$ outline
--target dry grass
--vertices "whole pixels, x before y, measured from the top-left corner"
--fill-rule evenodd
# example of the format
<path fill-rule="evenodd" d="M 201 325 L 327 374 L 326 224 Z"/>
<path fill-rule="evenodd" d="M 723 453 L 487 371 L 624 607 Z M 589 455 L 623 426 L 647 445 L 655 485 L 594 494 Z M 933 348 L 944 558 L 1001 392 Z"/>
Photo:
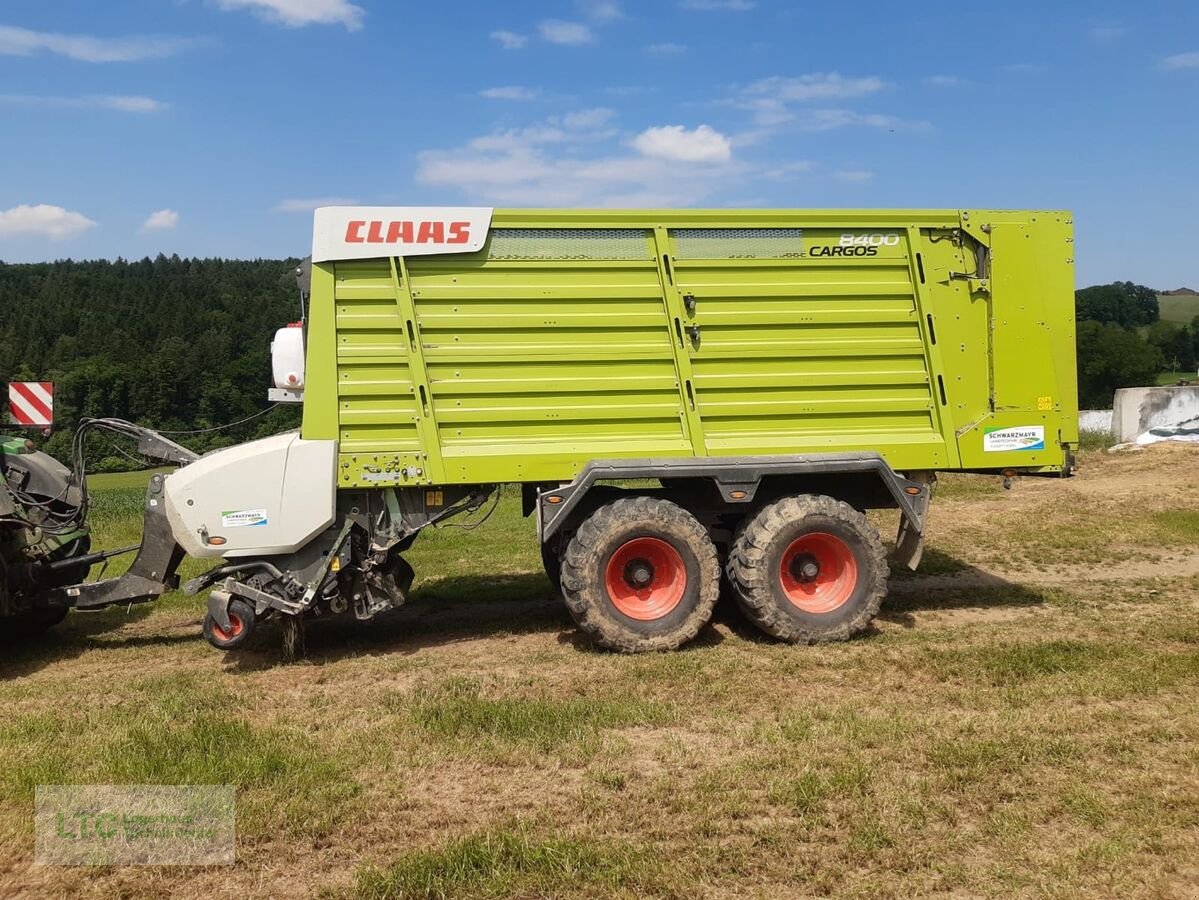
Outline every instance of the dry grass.
<path fill-rule="evenodd" d="M 148 611 L 73 617 L 38 648 L 8 648 L 0 674 L 0 755 L 0 895 L 437 897 L 846 896 L 1184 897 L 1199 893 L 1199 577 L 1173 574 L 1195 560 L 1195 452 L 1156 448 L 1133 457 L 1088 456 L 1077 481 L 1027 480 L 1005 493 L 994 480 L 948 479 L 934 509 L 931 571 L 962 575 L 903 579 L 870 637 L 842 645 L 798 649 L 762 641 L 728 610 L 685 652 L 623 658 L 582 646 L 538 567 L 529 527 L 509 500 L 479 533 L 437 532 L 412 555 L 423 580 L 413 604 L 371 626 L 330 623 L 309 630 L 309 659 L 286 667 L 270 641 L 239 657 L 222 657 L 198 639 L 199 602 L 175 597 Z M 239 787 L 239 864 L 231 869 L 83 870 L 33 867 L 29 791 L 39 781 L 233 782 Z M 1170 556 L 1174 571 L 1153 568 Z"/>

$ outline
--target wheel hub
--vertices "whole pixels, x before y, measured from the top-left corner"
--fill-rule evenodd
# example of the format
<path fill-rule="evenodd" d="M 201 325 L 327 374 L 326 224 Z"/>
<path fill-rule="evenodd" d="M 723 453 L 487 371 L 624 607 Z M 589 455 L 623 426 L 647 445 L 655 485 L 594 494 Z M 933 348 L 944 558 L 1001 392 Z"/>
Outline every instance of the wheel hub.
<path fill-rule="evenodd" d="M 820 565 L 818 559 L 810 553 L 797 553 L 790 564 L 790 571 L 793 578 L 799 583 L 809 583 L 815 581 L 820 573 Z"/>
<path fill-rule="evenodd" d="M 625 581 L 632 587 L 636 589 L 643 589 L 649 586 L 653 581 L 655 572 L 652 563 L 642 558 L 638 558 L 631 561 L 625 566 L 624 575 Z"/>

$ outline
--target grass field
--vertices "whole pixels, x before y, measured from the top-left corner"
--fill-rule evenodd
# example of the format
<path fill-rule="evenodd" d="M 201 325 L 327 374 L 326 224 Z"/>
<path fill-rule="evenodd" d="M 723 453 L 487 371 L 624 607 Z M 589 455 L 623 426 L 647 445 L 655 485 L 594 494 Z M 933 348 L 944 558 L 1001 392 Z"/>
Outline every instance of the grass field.
<path fill-rule="evenodd" d="M 271 632 L 241 656 L 219 654 L 198 636 L 203 599 L 171 596 L 151 607 L 73 615 L 40 644 L 0 649 L 0 896 L 147 897 L 812 897 L 1190 897 L 1199 891 L 1199 461 L 1194 448 L 1158 445 L 1136 454 L 1083 453 L 1076 479 L 1021 479 L 1009 493 L 992 477 L 950 476 L 939 486 L 923 572 L 896 576 L 874 633 L 846 644 L 790 648 L 761 639 L 727 608 L 688 650 L 624 658 L 583 645 L 541 571 L 530 522 L 519 517 L 518 497 L 506 496 L 493 519 L 473 534 L 446 527 L 420 539 L 410 555 L 419 577 L 413 602 L 370 625 L 331 621 L 309 628 L 307 659 L 284 665 Z M 75 782 L 234 784 L 238 792 L 238 864 L 214 868 L 78 869 L 34 866 L 31 803 L 34 785 Z M 137 534 L 141 491 L 133 479 L 106 476 L 93 481 L 98 544 L 116 546 Z"/>
<path fill-rule="evenodd" d="M 1161 320 L 1189 325 L 1199 314 L 1199 297 L 1185 296 L 1168 296 L 1158 295 L 1158 300 Z"/>

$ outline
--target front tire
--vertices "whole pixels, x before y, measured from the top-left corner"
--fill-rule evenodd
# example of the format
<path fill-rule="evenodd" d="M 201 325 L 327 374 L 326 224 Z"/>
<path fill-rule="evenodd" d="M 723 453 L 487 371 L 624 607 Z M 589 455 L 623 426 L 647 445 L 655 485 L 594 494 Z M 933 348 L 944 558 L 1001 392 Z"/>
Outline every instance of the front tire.
<path fill-rule="evenodd" d="M 617 500 L 598 509 L 580 525 L 562 557 L 561 582 L 565 603 L 578 626 L 602 647 L 624 653 L 674 650 L 693 639 L 710 619 L 719 589 L 719 565 L 714 545 L 703 526 L 690 513 L 668 500 L 642 496 Z"/>
<path fill-rule="evenodd" d="M 746 616 L 765 634 L 790 643 L 811 643 L 847 640 L 865 631 L 878 613 L 886 589 L 887 567 L 884 547 L 878 534 L 862 513 L 847 504 L 827 496 L 801 495 L 776 500 L 749 519 L 738 533 L 730 553 L 726 571 L 737 600 Z"/>
<path fill-rule="evenodd" d="M 230 601 L 227 612 L 230 625 L 229 629 L 222 628 L 210 614 L 205 616 L 203 623 L 203 635 L 213 647 L 222 650 L 232 650 L 242 646 L 249 640 L 255 630 L 257 622 L 254 607 L 241 598 L 235 598 Z"/>

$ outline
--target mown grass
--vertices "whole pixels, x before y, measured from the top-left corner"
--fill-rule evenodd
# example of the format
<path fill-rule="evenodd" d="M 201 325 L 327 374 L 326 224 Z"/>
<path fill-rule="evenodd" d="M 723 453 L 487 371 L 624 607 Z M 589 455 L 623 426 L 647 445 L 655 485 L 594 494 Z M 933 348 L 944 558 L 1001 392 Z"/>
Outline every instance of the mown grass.
<path fill-rule="evenodd" d="M 652 859 L 645 849 L 622 842 L 535 835 L 519 825 L 456 839 L 433 849 L 410 852 L 385 867 L 369 867 L 359 874 L 350 895 L 365 900 L 407 900 L 452 900 L 456 898 L 549 897 L 587 893 L 597 896 L 627 895 L 642 896 L 657 892 L 665 862 Z"/>
<path fill-rule="evenodd" d="M 852 896 L 1129 897 L 1190 896 L 1199 852 L 1199 728 L 1199 579 L 1030 582 L 930 589 L 908 579 L 887 602 L 872 634 L 845 644 L 795 648 L 763 640 L 728 610 L 683 653 L 629 657 L 599 653 L 579 641 L 540 570 L 531 528 L 511 493 L 478 531 L 436 530 L 413 549 L 419 588 L 409 607 L 369 625 L 321 623 L 309 631 L 310 659 L 284 666 L 272 646 L 228 657 L 199 643 L 200 599 L 169 599 L 138 618 L 73 616 L 37 650 L 22 648 L 0 659 L 0 833 L 14 876 L 0 869 L 0 893 L 70 896 L 231 894 L 360 897 Z M 1137 503 L 1096 501 L 1056 481 L 1028 479 L 1006 493 L 994 478 L 948 477 L 932 511 L 929 560 L 941 572 L 996 558 L 1021 561 L 1067 545 L 1073 557 L 1112 563 L 1117 553 L 1193 546 L 1195 522 L 1185 501 L 1192 457 L 1178 457 L 1179 477 L 1165 487 L 1138 487 Z M 239 863 L 226 871 L 81 871 L 32 866 L 31 786 L 47 782 L 231 783 L 238 786 Z M 140 489 L 101 508 L 96 522 L 102 541 L 140 522 Z M 1115 466 L 1111 487 L 1162 464 L 1151 450 L 1135 459 L 1096 463 L 1093 478 Z"/>
<path fill-rule="evenodd" d="M 425 741 L 440 742 L 470 751 L 516 748 L 544 753 L 594 740 L 602 730 L 640 725 L 658 724 L 671 719 L 670 708 L 664 704 L 625 699 L 613 699 L 486 696 L 478 680 L 455 678 L 436 685 L 421 685 L 409 696 L 391 696 L 386 702 L 387 709 L 403 714 Z"/>
<path fill-rule="evenodd" d="M 94 705 L 66 702 L 31 712 L 8 712 L 0 726 L 0 805 L 11 811 L 28 807 L 38 784 L 229 784 L 238 788 L 238 829 L 245 838 L 255 839 L 267 834 L 313 835 L 325 832 L 347 814 L 360 789 L 337 756 L 313 742 L 301 728 L 287 724 L 257 725 L 238 713 L 238 699 L 223 688 L 206 685 L 192 675 L 143 678 L 111 686 L 120 692 L 123 703 Z"/>

